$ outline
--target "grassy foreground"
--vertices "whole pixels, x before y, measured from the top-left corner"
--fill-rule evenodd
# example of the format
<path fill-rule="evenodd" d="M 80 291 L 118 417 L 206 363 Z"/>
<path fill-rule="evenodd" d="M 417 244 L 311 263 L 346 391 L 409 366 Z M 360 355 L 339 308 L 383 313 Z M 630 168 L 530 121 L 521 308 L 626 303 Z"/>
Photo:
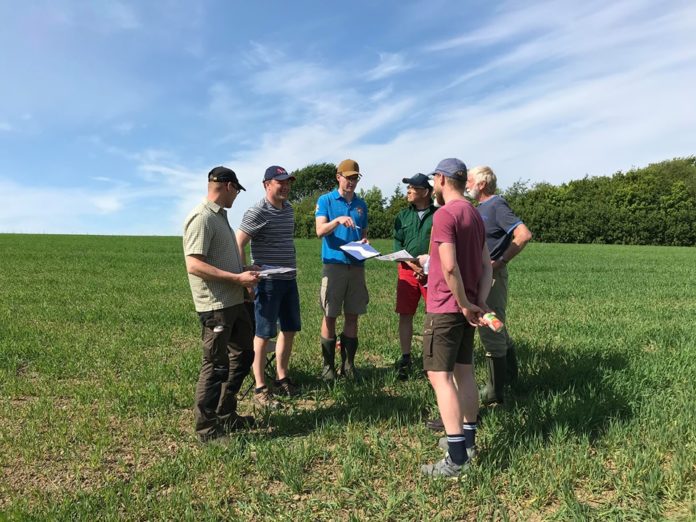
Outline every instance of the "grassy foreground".
<path fill-rule="evenodd" d="M 510 330 L 520 349 L 521 378 L 506 406 L 482 411 L 483 425 L 479 432 L 480 461 L 461 482 L 430 480 L 419 475 L 420 463 L 440 458 L 436 437 L 422 422 L 435 411 L 433 394 L 423 377 L 403 383 L 394 380 L 392 365 L 399 353 L 394 310 L 395 266 L 375 261 L 369 263 L 370 312 L 361 321 L 359 364 L 368 378 L 362 384 L 341 383 L 330 390 L 316 379 L 320 363 L 318 290 L 320 277 L 319 240 L 298 241 L 303 325 L 291 363 L 305 393 L 268 417 L 264 427 L 217 444 L 200 445 L 193 434 L 191 408 L 200 359 L 199 330 L 185 275 L 180 238 L 0 235 L 0 519 L 391 520 L 694 520 L 696 512 L 696 249 L 680 248 L 531 244 L 511 265 Z M 375 241 L 376 248 L 390 252 L 390 241 Z M 240 409 L 252 411 L 248 398 Z"/>

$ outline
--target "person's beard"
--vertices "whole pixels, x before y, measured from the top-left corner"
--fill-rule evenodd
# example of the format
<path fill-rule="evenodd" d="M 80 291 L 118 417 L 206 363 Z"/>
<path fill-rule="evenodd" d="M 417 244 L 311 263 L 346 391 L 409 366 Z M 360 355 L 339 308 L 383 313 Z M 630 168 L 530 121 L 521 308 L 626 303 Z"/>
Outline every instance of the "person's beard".
<path fill-rule="evenodd" d="M 435 198 L 439 206 L 443 206 L 445 205 L 445 201 L 443 196 L 441 192 L 436 192 L 435 194 Z"/>
<path fill-rule="evenodd" d="M 480 191 L 478 188 L 474 187 L 474 188 L 465 191 L 465 195 L 474 200 L 478 200 L 478 198 L 480 195 Z"/>

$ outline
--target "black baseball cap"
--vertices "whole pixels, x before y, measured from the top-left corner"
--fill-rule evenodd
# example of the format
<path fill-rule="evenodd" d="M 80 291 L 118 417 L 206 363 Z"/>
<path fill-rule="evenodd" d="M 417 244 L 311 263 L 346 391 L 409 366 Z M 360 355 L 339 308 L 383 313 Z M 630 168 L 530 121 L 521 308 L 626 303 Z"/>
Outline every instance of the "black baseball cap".
<path fill-rule="evenodd" d="M 403 178 L 402 182 L 409 185 L 416 187 L 425 188 L 429 189 L 432 188 L 429 182 L 429 177 L 422 173 L 418 173 L 413 176 L 409 178 Z"/>
<path fill-rule="evenodd" d="M 219 166 L 212 169 L 208 174 L 208 182 L 230 182 L 234 183 L 239 190 L 246 190 L 239 182 L 236 173 L 230 169 L 222 166 Z"/>

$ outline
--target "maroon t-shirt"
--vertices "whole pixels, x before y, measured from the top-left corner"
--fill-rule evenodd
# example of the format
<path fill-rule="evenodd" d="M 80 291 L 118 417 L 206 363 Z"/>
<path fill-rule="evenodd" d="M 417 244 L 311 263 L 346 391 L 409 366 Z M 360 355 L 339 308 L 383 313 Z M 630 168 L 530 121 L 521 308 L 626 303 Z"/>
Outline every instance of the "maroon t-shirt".
<path fill-rule="evenodd" d="M 462 278 L 468 300 L 475 305 L 478 301 L 478 284 L 483 272 L 482 263 L 482 251 L 485 240 L 485 228 L 481 216 L 467 200 L 452 200 L 442 207 L 434 214 L 430 247 L 430 261 L 428 278 L 427 313 L 462 313 L 443 276 L 438 246 L 443 243 L 455 244 L 457 262 Z"/>

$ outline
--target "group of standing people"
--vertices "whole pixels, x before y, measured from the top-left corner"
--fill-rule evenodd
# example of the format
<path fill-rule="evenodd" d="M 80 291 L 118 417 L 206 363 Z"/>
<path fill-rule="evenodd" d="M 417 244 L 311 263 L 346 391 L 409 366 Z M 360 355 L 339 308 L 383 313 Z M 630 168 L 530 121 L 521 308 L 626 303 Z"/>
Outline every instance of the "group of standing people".
<path fill-rule="evenodd" d="M 394 223 L 394 247 L 409 252 L 410 259 L 398 264 L 396 311 L 399 315 L 400 358 L 397 363 L 398 378 L 407 380 L 412 372 L 411 349 L 414 316 L 422 296 L 427 306 L 423 337 L 423 367 L 436 394 L 440 418 L 429 422 L 430 427 L 443 428 L 446 434 L 438 444 L 446 451 L 443 460 L 422 466 L 423 473 L 434 476 L 458 476 L 476 454 L 476 434 L 479 400 L 473 369 L 473 339 L 478 326 L 489 369 L 488 382 L 481 392 L 483 403 L 502 403 L 505 383 L 517 374 L 515 351 L 505 329 L 497 334 L 485 328 L 484 314 L 493 310 L 504 322 L 507 297 L 507 264 L 531 240 L 531 233 L 496 193 L 496 176 L 487 166 L 468 170 L 462 161 L 452 157 L 441 161 L 430 175 L 418 174 L 406 179 L 408 207 L 400 212 Z M 294 212 L 287 200 L 294 177 L 280 166 L 271 166 L 264 173 L 265 197 L 245 212 L 236 234 L 229 225 L 226 212 L 243 188 L 233 170 L 218 166 L 208 173 L 208 197 L 186 217 L 183 242 L 192 295 L 202 326 L 203 360 L 197 385 L 194 411 L 197 435 L 203 442 L 255 424 L 253 418 L 236 413 L 237 395 L 244 379 L 252 367 L 255 381 L 254 402 L 265 407 L 279 406 L 264 376 L 267 345 L 276 336 L 277 371 L 274 392 L 293 397 L 299 389 L 287 373 L 295 333 L 301 331 L 301 323 L 294 240 Z M 329 382 L 341 377 L 357 379 L 358 323 L 369 302 L 363 262 L 340 249 L 349 242 L 367 242 L 368 208 L 355 190 L 362 176 L 358 163 L 347 158 L 336 167 L 337 188 L 318 198 L 315 215 L 317 236 L 322 238 L 322 278 L 320 287 L 322 379 Z M 246 264 L 245 248 L 250 243 L 252 264 Z M 337 318 L 343 314 L 343 331 L 337 335 Z M 480 202 L 476 209 L 464 195 Z"/>

